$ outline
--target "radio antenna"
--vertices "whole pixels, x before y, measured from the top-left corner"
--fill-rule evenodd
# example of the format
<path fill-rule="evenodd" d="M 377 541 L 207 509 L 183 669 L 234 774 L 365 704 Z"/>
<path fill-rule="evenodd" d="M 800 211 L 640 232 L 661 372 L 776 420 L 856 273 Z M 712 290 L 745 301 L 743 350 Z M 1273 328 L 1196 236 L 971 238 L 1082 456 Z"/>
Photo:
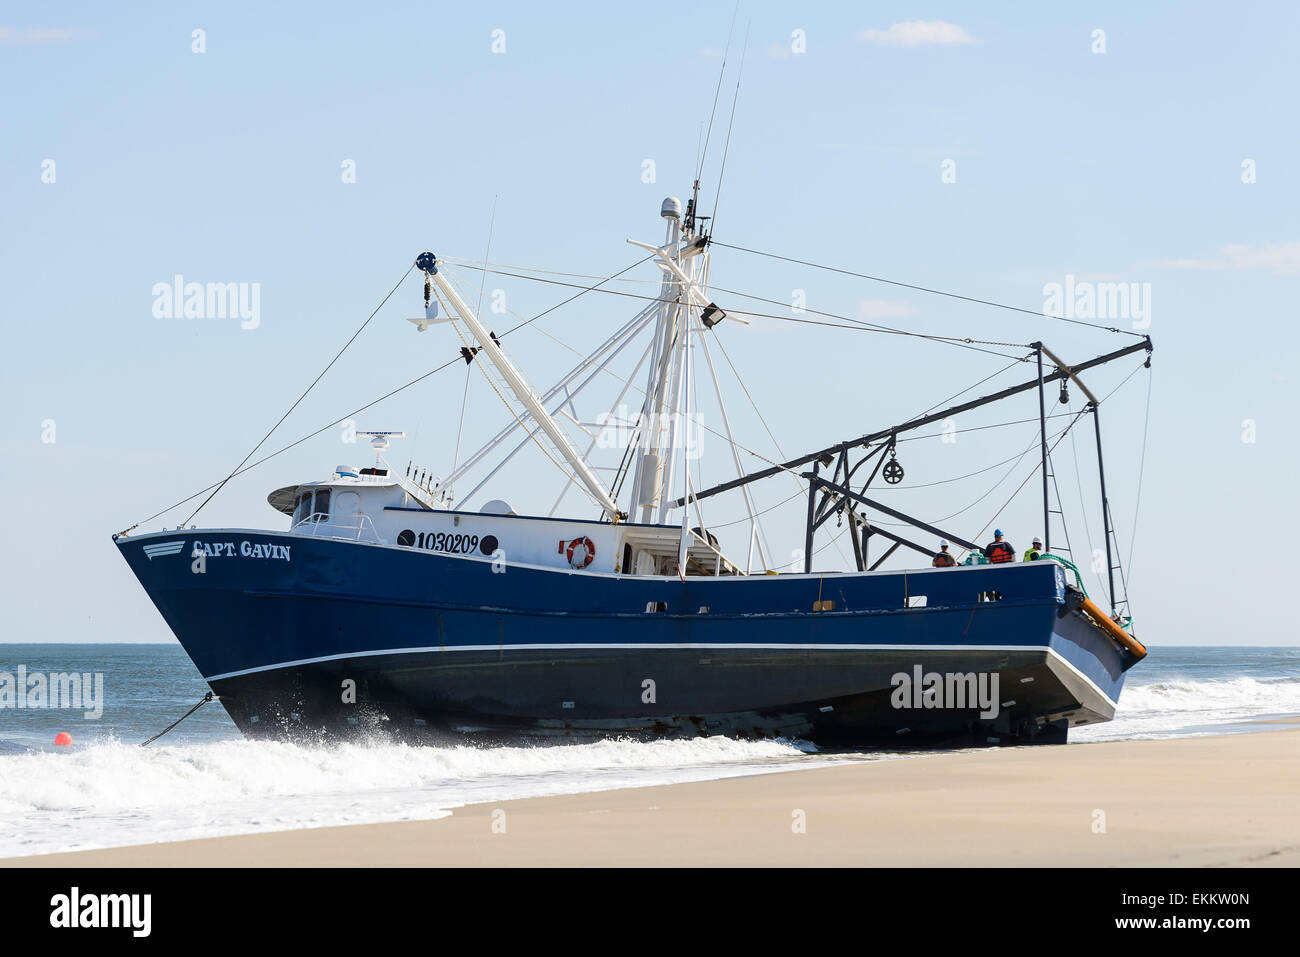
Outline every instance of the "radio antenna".
<path fill-rule="evenodd" d="M 729 28 L 728 35 L 711 110 L 709 124 L 705 134 L 703 147 L 699 152 L 696 173 L 693 185 L 692 199 L 689 203 L 685 226 L 688 231 L 694 230 L 699 197 L 700 182 L 705 161 L 722 84 L 725 74 L 727 59 L 741 0 L 737 0 Z"/>
<path fill-rule="evenodd" d="M 729 148 L 730 141 L 734 124 L 735 112 L 741 84 L 747 50 L 750 27 L 753 21 L 750 21 L 747 26 L 741 61 L 733 100 L 722 162 L 719 174 L 717 190 L 710 226 L 710 237 L 716 229 L 716 218 Z"/>

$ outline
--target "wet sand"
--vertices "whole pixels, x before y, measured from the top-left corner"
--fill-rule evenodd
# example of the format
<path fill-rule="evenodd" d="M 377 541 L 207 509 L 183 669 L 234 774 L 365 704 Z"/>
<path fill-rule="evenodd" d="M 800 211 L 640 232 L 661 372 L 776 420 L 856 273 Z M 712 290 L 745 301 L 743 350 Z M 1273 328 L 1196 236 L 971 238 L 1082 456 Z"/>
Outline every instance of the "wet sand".
<path fill-rule="evenodd" d="M 272 866 L 801 865 L 1300 866 L 1300 728 L 1242 734 L 949 753 L 705 782 L 465 806 L 440 820 L 287 831 L 1 860 L 7 866 Z"/>

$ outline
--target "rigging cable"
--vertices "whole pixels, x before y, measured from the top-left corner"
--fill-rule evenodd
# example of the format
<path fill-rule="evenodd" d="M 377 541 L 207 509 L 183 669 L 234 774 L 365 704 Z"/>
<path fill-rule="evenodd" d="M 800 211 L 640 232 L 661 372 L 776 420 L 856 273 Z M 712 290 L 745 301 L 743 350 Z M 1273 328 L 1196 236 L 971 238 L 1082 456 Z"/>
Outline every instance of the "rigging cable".
<path fill-rule="evenodd" d="M 232 478 L 249 471 L 358 414 L 365 411 L 461 361 L 461 355 L 457 355 L 446 362 L 288 444 L 245 467 L 240 467 L 220 482 L 209 486 L 177 502 L 130 526 L 117 534 L 124 535 L 143 524 L 187 503 L 211 490 L 218 489 Z M 522 321 L 497 337 L 502 338 L 532 323 L 604 284 L 617 278 L 650 260 L 654 256 L 646 256 L 618 272 L 546 309 L 527 320 Z"/>
<path fill-rule="evenodd" d="M 1047 318 L 1095 328 L 1100 330 L 1131 335 L 1140 338 L 1141 334 L 1128 330 L 1061 316 L 1050 315 L 1037 311 L 988 300 L 971 297 L 919 285 L 907 283 L 845 269 L 711 240 L 711 244 L 739 251 L 865 279 L 968 302 L 1000 308 L 1041 318 Z"/>
<path fill-rule="evenodd" d="M 224 486 L 261 447 L 284 421 L 305 398 L 356 339 L 401 285 L 416 266 L 412 264 L 389 292 L 307 388 L 254 447 L 246 455 L 231 473 L 216 486 L 211 493 L 190 515 L 183 524 L 189 524 L 198 513 Z"/>
<path fill-rule="evenodd" d="M 809 309 L 803 311 L 842 321 L 838 323 L 789 316 L 732 309 L 734 314 L 756 318 L 763 318 L 789 322 L 913 337 L 995 355 L 1005 358 L 1016 358 L 1003 353 L 980 348 L 974 344 L 990 345 L 1020 349 L 1029 348 L 1028 343 L 1010 343 L 972 339 L 968 337 L 946 336 L 910 331 L 868 322 L 841 315 Z M 676 300 L 613 289 L 595 289 L 602 293 L 647 301 L 674 304 Z M 576 284 L 494 269 L 495 274 L 542 283 L 571 287 Z M 783 306 L 785 303 L 717 287 L 712 287 L 716 290 Z M 466 268 L 477 269 L 482 267 L 467 265 Z"/>
<path fill-rule="evenodd" d="M 1040 462 L 1026 476 L 1022 482 L 1003 505 L 980 530 L 976 537 L 982 535 L 995 522 L 1010 503 L 1042 466 Z M 1056 440 L 1048 450 L 1049 456 L 1065 435 L 1069 433 L 1079 419 L 1088 409 L 1085 405 L 1074 417 L 1061 433 L 1056 436 Z M 1143 366 L 1138 366 L 1102 399 L 1103 403 L 1122 388 Z M 1123 571 L 1121 566 L 1121 577 L 1123 577 Z"/>
<path fill-rule="evenodd" d="M 213 691 L 208 691 L 203 698 L 184 715 L 158 733 L 140 744 L 141 748 L 147 746 L 161 737 L 170 731 L 198 710 L 205 704 L 213 700 L 219 700 Z"/>
<path fill-rule="evenodd" d="M 458 425 L 457 437 L 454 451 L 452 468 L 450 474 L 454 474 L 457 470 L 462 441 L 464 420 L 467 409 L 468 392 L 471 376 L 470 367 L 473 363 L 474 356 L 472 352 L 467 361 L 466 376 Z M 494 229 L 495 215 L 499 196 L 495 196 L 490 217 L 489 230 L 485 252 L 484 262 L 488 261 Z M 487 272 L 484 272 L 481 277 L 480 289 L 476 306 L 476 313 L 481 315 L 482 300 L 485 290 Z M 454 488 L 448 490 L 454 497 Z"/>
<path fill-rule="evenodd" d="M 703 168 L 715 115 L 721 87 L 725 74 L 726 62 L 734 29 L 736 19 L 739 10 L 740 0 L 737 1 L 734 8 L 716 88 L 707 132 L 705 136 L 703 149 L 700 151 L 695 180 L 697 184 L 702 175 Z"/>
<path fill-rule="evenodd" d="M 727 135 L 724 148 L 724 154 L 721 165 L 709 229 L 710 238 L 716 230 L 717 218 L 717 210 L 719 205 L 730 141 L 734 124 L 735 112 L 739 94 L 747 51 L 750 28 L 752 21 L 747 24 L 745 39 L 742 49 L 742 56 L 730 116 Z"/>
<path fill-rule="evenodd" d="M 1127 562 L 1132 567 L 1133 553 L 1135 547 L 1137 526 L 1139 513 L 1144 471 L 1148 442 L 1153 372 L 1149 370 L 1142 446 L 1135 504 L 1134 518 L 1131 533 L 1129 556 Z M 1126 585 L 1126 599 L 1127 597 L 1127 582 Z"/>
<path fill-rule="evenodd" d="M 973 384 L 912 417 L 909 421 L 923 417 L 938 409 L 951 403 L 956 399 L 1021 363 L 1027 362 L 1035 353 L 1031 352 L 1025 356 L 1015 359 L 1011 363 Z"/>
<path fill-rule="evenodd" d="M 1041 467 L 1041 461 L 1032 468 L 1021 483 L 992 517 L 979 531 L 975 536 L 976 540 L 983 535 L 991 525 L 995 523 L 1010 503 L 1020 492 Z M 1056 446 L 1078 421 L 1087 409 L 1085 408 L 1076 413 L 1073 419 L 1057 437 L 1057 442 L 1050 447 L 1048 452 L 1049 456 Z M 1035 445 L 1039 441 L 1036 436 Z"/>
<path fill-rule="evenodd" d="M 1090 564 L 1095 559 L 1096 551 L 1092 538 L 1086 503 L 1084 498 L 1077 446 L 1072 430 L 1070 434 L 1072 453 L 1076 475 L 1076 486 L 1079 496 L 1086 539 L 1088 544 Z M 1106 595 L 1107 603 L 1111 601 L 1105 584 L 1098 574 L 1096 583 L 1099 591 Z"/>

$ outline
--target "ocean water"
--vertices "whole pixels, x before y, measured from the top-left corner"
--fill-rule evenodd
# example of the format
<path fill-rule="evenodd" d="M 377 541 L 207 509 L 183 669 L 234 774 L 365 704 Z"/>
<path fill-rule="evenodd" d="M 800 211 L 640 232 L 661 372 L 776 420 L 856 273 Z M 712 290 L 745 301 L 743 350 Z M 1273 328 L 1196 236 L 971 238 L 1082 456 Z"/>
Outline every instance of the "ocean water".
<path fill-rule="evenodd" d="M 520 747 L 413 747 L 382 742 L 313 747 L 243 740 L 218 703 L 209 703 L 148 749 L 138 745 L 183 714 L 202 697 L 207 687 L 178 645 L 35 645 L 0 645 L 0 671 L 15 674 L 21 664 L 30 673 L 90 672 L 103 674 L 102 716 L 86 720 L 81 709 L 0 709 L 0 857 L 272 830 L 441 817 L 460 805 L 546 795 L 705 780 L 842 763 L 907 758 L 895 753 L 826 754 L 798 741 L 743 742 L 722 738 L 657 742 L 612 741 Z M 1131 674 L 1115 721 L 1072 733 L 1078 742 L 1268 729 L 1256 719 L 1300 713 L 1300 648 L 1156 648 Z M 72 736 L 70 746 L 53 744 L 60 732 Z"/>

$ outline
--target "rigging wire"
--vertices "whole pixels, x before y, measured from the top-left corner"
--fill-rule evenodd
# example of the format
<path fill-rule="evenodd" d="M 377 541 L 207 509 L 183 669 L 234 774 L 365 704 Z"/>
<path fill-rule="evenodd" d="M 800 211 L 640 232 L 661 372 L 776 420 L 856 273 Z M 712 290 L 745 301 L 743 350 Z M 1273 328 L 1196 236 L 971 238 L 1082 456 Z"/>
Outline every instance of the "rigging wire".
<path fill-rule="evenodd" d="M 514 270 L 525 273 L 534 273 L 580 279 L 602 279 L 606 282 L 615 281 L 628 284 L 662 286 L 662 279 L 651 279 L 631 277 L 621 278 L 605 277 L 595 274 L 582 273 L 492 262 L 483 260 L 467 259 L 449 256 L 440 256 L 439 262 L 490 272 L 497 272 L 501 270 Z"/>
<path fill-rule="evenodd" d="M 979 531 L 975 536 L 976 540 L 985 533 L 990 526 L 994 524 L 1002 513 L 1042 466 L 1041 462 L 1028 472 L 1025 478 L 1006 501 L 990 519 Z M 1057 437 L 1057 442 L 1052 445 L 1047 452 L 1049 456 L 1056 446 L 1086 412 L 1086 407 L 1074 415 L 1073 419 Z M 1035 443 L 1039 442 L 1036 435 Z"/>
<path fill-rule="evenodd" d="M 1032 351 L 1025 356 L 1015 359 L 1011 363 L 973 384 L 912 417 L 909 421 L 924 417 L 935 410 L 951 403 L 956 399 L 1014 367 L 1019 364 L 1027 361 L 1036 354 Z"/>
<path fill-rule="evenodd" d="M 976 537 L 982 535 L 990 526 L 996 522 L 1001 514 L 1042 466 L 1039 462 L 1026 476 L 1022 482 L 1007 500 L 984 526 L 980 530 Z M 1056 440 L 1048 450 L 1049 457 L 1059 443 L 1070 431 L 1078 421 L 1081 416 L 1087 412 L 1088 408 L 1085 404 L 1061 433 L 1056 436 Z M 1126 385 L 1143 366 L 1138 366 L 1113 389 L 1103 397 L 1102 402 L 1107 400 Z M 1123 570 L 1121 565 L 1121 576 L 1123 579 Z"/>
<path fill-rule="evenodd" d="M 122 535 L 175 509 L 212 490 L 218 490 L 231 479 L 251 470 L 354 416 L 359 414 L 452 366 L 462 360 L 459 354 L 446 362 L 313 431 L 246 466 L 242 465 L 225 478 L 177 502 L 130 526 L 118 534 Z M 500 339 L 532 323 L 578 298 L 587 292 L 597 289 L 604 283 L 614 280 L 651 259 L 651 255 L 640 259 L 616 273 L 593 285 L 582 290 L 526 320 L 522 321 L 499 335 Z M 385 298 L 384 303 L 394 293 L 395 288 Z M 409 275 L 409 268 L 402 281 Z"/>
<path fill-rule="evenodd" d="M 956 435 L 1032 422 L 1038 422 L 1038 416 L 1029 418 L 1002 422 L 956 430 L 948 434 Z M 940 432 L 900 437 L 894 440 L 898 443 L 918 441 L 942 436 L 946 433 Z M 1047 419 L 1066 417 L 1072 413 L 1054 413 L 1046 416 Z M 915 488 L 924 486 L 905 485 L 898 488 Z"/>
<path fill-rule="evenodd" d="M 724 148 L 724 154 L 721 165 L 709 229 L 710 238 L 716 230 L 718 205 L 720 205 L 720 196 L 725 174 L 726 162 L 729 152 L 729 146 L 734 124 L 735 112 L 742 80 L 748 45 L 751 21 L 747 25 L 740 66 L 730 116 L 727 135 Z"/>
<path fill-rule="evenodd" d="M 973 339 L 969 337 L 945 336 L 910 331 L 867 322 L 850 317 L 809 309 L 803 311 L 842 321 L 837 323 L 790 316 L 733 309 L 731 313 L 754 318 L 763 318 L 796 323 L 912 337 L 999 356 L 1003 358 L 1017 358 L 1000 352 L 979 348 L 974 344 L 985 344 L 1019 349 L 1030 348 L 1028 343 L 1008 343 Z M 647 301 L 673 304 L 675 300 L 614 289 L 603 289 L 591 287 L 602 293 Z M 496 274 L 531 281 L 570 287 L 576 284 L 501 270 L 489 270 Z M 715 290 L 784 306 L 785 303 L 713 286 Z M 466 268 L 477 269 L 484 268 L 466 264 Z"/>
<path fill-rule="evenodd" d="M 708 131 L 705 136 L 703 149 L 700 153 L 695 178 L 696 184 L 701 178 L 715 116 L 718 101 L 722 84 L 725 74 L 726 63 L 735 24 L 739 9 L 740 0 L 737 0 L 734 8 L 716 88 L 708 126 Z"/>
<path fill-rule="evenodd" d="M 454 474 L 457 470 L 463 435 L 463 428 L 465 416 L 467 410 L 468 394 L 471 376 L 469 367 L 473 364 L 473 353 L 467 363 L 466 378 L 463 392 L 455 447 L 451 472 L 448 474 Z M 490 257 L 490 252 L 494 229 L 495 216 L 499 195 L 494 197 L 493 207 L 490 216 L 489 229 L 484 259 L 485 263 Z M 482 309 L 482 300 L 485 290 L 487 272 L 481 274 L 480 289 L 476 306 L 476 313 L 481 315 Z"/>
<path fill-rule="evenodd" d="M 451 474 L 455 473 L 458 466 L 462 440 L 465 415 L 467 409 L 468 393 L 471 377 L 471 367 L 473 363 L 472 358 L 466 365 L 466 374 L 463 392 L 455 447 Z"/>
<path fill-rule="evenodd" d="M 397 290 L 415 267 L 413 262 L 394 286 L 305 390 L 264 436 L 245 456 L 232 472 L 216 485 L 212 492 L 190 515 L 183 524 L 189 524 L 193 519 L 239 470 L 262 446 L 285 420 L 292 413 L 369 324 L 374 317 Z"/>
<path fill-rule="evenodd" d="M 1133 521 L 1131 532 L 1130 546 L 1127 564 L 1132 567 L 1133 554 L 1135 546 L 1145 464 L 1148 442 L 1153 372 L 1148 369 L 1148 383 L 1142 445 Z M 1125 585 L 1127 599 L 1127 582 Z"/>
<path fill-rule="evenodd" d="M 1076 487 L 1078 492 L 1086 539 L 1088 544 L 1090 564 L 1096 554 L 1096 550 L 1091 535 L 1090 521 L 1088 517 L 1087 508 L 1083 494 L 1083 485 L 1081 475 L 1078 451 L 1073 431 L 1070 435 L 1072 454 L 1076 476 Z M 1097 575 L 1097 584 L 1099 591 L 1106 595 L 1107 602 L 1110 603 L 1110 597 L 1104 583 Z"/>
<path fill-rule="evenodd" d="M 1067 543 L 1065 549 L 1071 555 L 1071 561 L 1075 558 L 1069 531 L 1069 522 L 1065 519 L 1064 504 L 1059 491 L 1059 486 L 1055 472 L 1054 462 L 1049 453 L 1048 462 L 1051 469 L 1050 476 L 1058 505 L 1062 529 Z M 1043 535 L 1046 537 L 1048 531 L 1045 527 Z"/>
<path fill-rule="evenodd" d="M 1037 311 L 989 300 L 966 296 L 915 284 L 906 283 L 881 277 L 753 249 L 711 240 L 711 244 L 739 251 L 856 277 L 977 304 L 990 306 L 1037 317 L 1058 320 L 1110 332 L 1126 334 L 1141 338 L 1141 334 L 1128 330 L 1061 316 L 1050 315 Z"/>

